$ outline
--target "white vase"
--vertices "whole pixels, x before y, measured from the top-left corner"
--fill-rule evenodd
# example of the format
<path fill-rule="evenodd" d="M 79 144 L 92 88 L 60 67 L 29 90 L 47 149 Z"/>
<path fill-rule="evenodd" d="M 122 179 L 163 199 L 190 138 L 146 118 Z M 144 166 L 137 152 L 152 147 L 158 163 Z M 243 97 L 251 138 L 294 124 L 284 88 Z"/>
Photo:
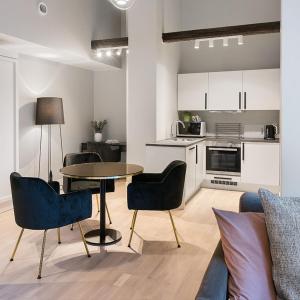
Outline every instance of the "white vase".
<path fill-rule="evenodd" d="M 102 133 L 97 133 L 97 131 L 94 135 L 94 141 L 97 142 L 101 142 L 102 140 Z"/>

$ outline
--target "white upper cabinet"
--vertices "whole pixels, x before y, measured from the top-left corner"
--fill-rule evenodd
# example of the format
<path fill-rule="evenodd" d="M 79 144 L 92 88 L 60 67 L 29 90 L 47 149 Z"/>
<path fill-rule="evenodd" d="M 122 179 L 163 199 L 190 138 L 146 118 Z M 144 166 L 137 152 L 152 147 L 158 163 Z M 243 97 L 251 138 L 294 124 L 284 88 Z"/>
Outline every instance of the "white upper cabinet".
<path fill-rule="evenodd" d="M 280 92 L 280 69 L 266 69 L 264 70 L 251 70 L 243 72 L 243 110 L 280 110 L 280 101 L 281 97 Z"/>
<path fill-rule="evenodd" d="M 237 110 L 241 109 L 242 94 L 243 90 L 243 71 L 234 71 L 232 72 L 219 72 L 209 73 L 209 89 L 208 110 Z"/>
<path fill-rule="evenodd" d="M 263 186 L 279 186 L 280 181 L 279 177 L 280 172 L 279 168 L 280 164 L 280 143 L 242 143 L 242 152 L 241 175 L 241 182 L 246 183 L 255 184 Z"/>
<path fill-rule="evenodd" d="M 208 89 L 208 73 L 197 73 L 193 74 L 178 74 L 178 110 L 180 111 L 187 110 L 191 111 L 198 110 L 205 110 L 207 105 Z"/>

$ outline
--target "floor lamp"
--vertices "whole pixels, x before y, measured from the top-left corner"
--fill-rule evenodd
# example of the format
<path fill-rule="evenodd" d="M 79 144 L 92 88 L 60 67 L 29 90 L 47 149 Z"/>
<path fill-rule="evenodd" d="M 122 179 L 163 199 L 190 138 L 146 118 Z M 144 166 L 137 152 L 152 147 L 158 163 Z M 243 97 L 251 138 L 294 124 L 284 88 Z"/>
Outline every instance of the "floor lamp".
<path fill-rule="evenodd" d="M 37 98 L 36 113 L 36 124 L 41 126 L 40 140 L 39 165 L 38 176 L 40 177 L 41 154 L 42 152 L 43 127 L 43 125 L 48 125 L 48 181 L 51 182 L 53 181 L 52 167 L 51 138 L 51 125 L 59 125 L 61 150 L 62 161 L 63 163 L 63 146 L 62 137 L 61 124 L 64 124 L 64 118 L 63 103 L 61 98 L 51 97 L 43 97 L 41 98 Z"/>

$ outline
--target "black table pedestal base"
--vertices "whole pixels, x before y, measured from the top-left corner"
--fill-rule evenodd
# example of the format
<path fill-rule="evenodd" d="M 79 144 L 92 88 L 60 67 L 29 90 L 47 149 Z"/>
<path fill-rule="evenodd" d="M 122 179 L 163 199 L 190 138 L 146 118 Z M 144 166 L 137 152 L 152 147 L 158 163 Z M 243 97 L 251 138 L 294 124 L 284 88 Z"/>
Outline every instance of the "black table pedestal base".
<path fill-rule="evenodd" d="M 103 239 L 100 238 L 100 229 L 97 229 L 87 232 L 84 236 L 87 243 L 87 244 L 95 246 L 106 246 L 118 243 L 122 238 L 121 234 L 119 231 L 112 229 L 106 229 L 105 232 L 105 238 Z"/>

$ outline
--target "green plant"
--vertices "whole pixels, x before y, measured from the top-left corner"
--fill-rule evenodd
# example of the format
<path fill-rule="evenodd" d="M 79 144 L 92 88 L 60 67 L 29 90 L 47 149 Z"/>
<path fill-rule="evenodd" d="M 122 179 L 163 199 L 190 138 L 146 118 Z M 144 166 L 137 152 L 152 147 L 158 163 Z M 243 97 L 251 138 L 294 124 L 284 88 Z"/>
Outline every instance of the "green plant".
<path fill-rule="evenodd" d="M 96 133 L 102 133 L 104 128 L 107 123 L 107 121 L 105 120 L 103 121 L 92 121 L 91 123 L 92 127 Z"/>

